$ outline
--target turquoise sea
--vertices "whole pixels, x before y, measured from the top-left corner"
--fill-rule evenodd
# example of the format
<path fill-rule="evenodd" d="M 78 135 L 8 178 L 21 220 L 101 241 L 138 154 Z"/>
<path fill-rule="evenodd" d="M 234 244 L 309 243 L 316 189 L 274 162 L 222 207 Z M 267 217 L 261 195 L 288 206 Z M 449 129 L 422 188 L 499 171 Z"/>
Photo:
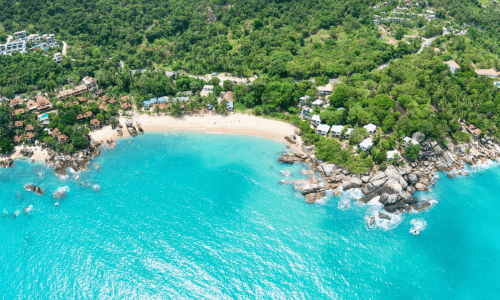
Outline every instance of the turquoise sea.
<path fill-rule="evenodd" d="M 395 223 L 373 228 L 367 227 L 367 216 L 377 213 L 378 207 L 358 204 L 349 199 L 350 192 L 338 198 L 330 197 L 310 206 L 291 186 L 279 181 L 302 178 L 300 165 L 280 165 L 276 159 L 285 148 L 283 144 L 253 137 L 194 133 L 158 133 L 120 140 L 116 148 L 102 153 L 95 161 L 102 166 L 101 170 L 91 169 L 79 174 L 80 181 L 71 175 L 64 179 L 58 178 L 48 166 L 17 160 L 13 168 L 0 170 L 0 209 L 9 212 L 0 221 L 0 299 L 500 299 L 500 168 L 496 165 L 472 171 L 469 177 L 446 178 L 443 173 L 432 191 L 422 196 L 437 199 L 438 203 L 426 212 L 404 216 Z M 41 197 L 22 189 L 28 182 L 41 186 L 45 193 Z M 409 233 L 416 220 L 428 223 L 420 234 L 415 236 Z M 52 194 L 58 189 L 68 191 L 57 207 Z M 30 214 L 24 214 L 24 208 L 34 205 Z M 293 176 L 285 177 L 279 171 L 289 171 Z M 17 209 L 21 213 L 16 217 L 11 217 Z"/>

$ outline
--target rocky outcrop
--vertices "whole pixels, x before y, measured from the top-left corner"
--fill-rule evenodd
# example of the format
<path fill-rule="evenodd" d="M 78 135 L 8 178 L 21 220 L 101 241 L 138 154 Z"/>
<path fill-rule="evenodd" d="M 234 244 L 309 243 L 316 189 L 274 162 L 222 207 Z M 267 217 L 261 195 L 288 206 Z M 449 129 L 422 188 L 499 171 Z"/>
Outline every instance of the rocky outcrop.
<path fill-rule="evenodd" d="M 480 140 L 469 143 L 456 145 L 449 139 L 446 148 L 436 142 L 425 138 L 424 133 L 416 132 L 411 137 L 420 143 L 420 149 L 416 160 L 400 166 L 389 165 L 383 172 L 374 170 L 361 174 L 354 174 L 338 165 L 325 163 L 315 158 L 315 146 L 303 147 L 301 153 L 293 151 L 289 154 L 283 154 L 279 161 L 285 163 L 305 162 L 310 164 L 310 170 L 317 172 L 322 180 L 313 177 L 317 175 L 303 172 L 310 177 L 307 183 L 303 182 L 296 186 L 306 198 L 307 202 L 313 203 L 323 195 L 326 190 L 331 190 L 335 196 L 350 189 L 359 188 L 364 196 L 360 201 L 366 202 L 378 197 L 379 201 L 387 212 L 421 211 L 431 206 L 430 201 L 421 201 L 413 195 L 418 191 L 427 191 L 435 182 L 434 176 L 436 171 L 446 171 L 449 178 L 454 178 L 456 172 L 450 173 L 455 169 L 461 170 L 464 163 L 473 164 L 480 162 L 484 163 L 488 159 L 500 161 L 500 146 L 493 142 L 493 138 L 485 137 Z M 459 171 L 458 175 L 469 175 Z"/>
<path fill-rule="evenodd" d="M 22 150 L 21 148 L 20 154 L 24 156 L 25 157 L 29 157 L 33 156 L 34 153 L 33 150 L 32 150 L 28 148 L 23 148 Z"/>
<path fill-rule="evenodd" d="M 24 186 L 24 188 L 26 191 L 30 191 L 34 192 L 38 195 L 42 195 L 43 193 L 42 189 L 41 188 L 34 185 L 32 185 L 28 184 Z"/>
<path fill-rule="evenodd" d="M 63 191 L 59 192 L 61 191 L 56 191 L 53 196 L 54 196 L 54 199 L 61 199 L 66 197 L 66 193 Z"/>
<path fill-rule="evenodd" d="M 289 154 L 285 153 L 281 156 L 283 157 L 278 158 L 278 161 L 281 163 L 292 164 L 299 160 L 298 159 L 296 156 Z"/>
<path fill-rule="evenodd" d="M 291 144 L 296 144 L 297 140 L 296 141 L 296 137 L 295 135 L 291 135 L 289 136 L 285 136 L 285 140 Z"/>
<path fill-rule="evenodd" d="M 75 171 L 85 170 L 92 159 L 100 154 L 100 149 L 101 144 L 98 142 L 92 141 L 90 147 L 72 155 L 62 155 L 52 150 L 48 150 L 48 157 L 46 160 L 47 163 L 54 166 L 54 170 L 56 174 L 61 176 L 65 176 L 67 168 L 71 168 Z"/>
<path fill-rule="evenodd" d="M 420 143 L 421 142 L 425 139 L 425 135 L 423 133 L 416 131 L 418 132 L 413 133 L 412 138 L 413 139 L 418 142 Z"/>
<path fill-rule="evenodd" d="M 10 158 L 4 158 L 0 159 L 0 166 L 4 168 L 12 167 L 13 163 L 13 160 Z"/>

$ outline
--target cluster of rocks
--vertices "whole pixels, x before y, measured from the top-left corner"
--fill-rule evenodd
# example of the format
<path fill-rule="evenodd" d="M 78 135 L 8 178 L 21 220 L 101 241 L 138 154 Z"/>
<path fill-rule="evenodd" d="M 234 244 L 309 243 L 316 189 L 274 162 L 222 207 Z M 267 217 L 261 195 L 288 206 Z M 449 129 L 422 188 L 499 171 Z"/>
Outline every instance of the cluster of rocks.
<path fill-rule="evenodd" d="M 34 152 L 29 148 L 23 148 L 22 150 L 21 148 L 20 154 L 24 156 L 25 157 L 29 157 L 33 156 Z"/>
<path fill-rule="evenodd" d="M 63 191 L 56 191 L 53 196 L 54 196 L 54 199 L 61 199 L 66 197 L 66 193 Z"/>
<path fill-rule="evenodd" d="M 377 197 L 379 201 L 387 212 L 421 211 L 427 208 L 432 204 L 428 201 L 421 201 L 413 196 L 417 190 L 422 191 L 429 190 L 430 186 L 435 184 L 434 177 L 436 171 L 449 171 L 462 169 L 465 163 L 470 164 L 483 163 L 488 159 L 500 161 L 500 147 L 487 137 L 481 140 L 455 146 L 450 140 L 445 150 L 436 141 L 424 140 L 426 136 L 418 132 L 411 137 L 420 143 L 420 150 L 416 161 L 397 167 L 391 164 L 383 171 L 377 171 L 373 170 L 363 174 L 353 174 L 347 170 L 334 164 L 327 164 L 317 159 L 314 154 L 315 146 L 303 147 L 301 153 L 293 151 L 289 154 L 285 153 L 278 160 L 283 163 L 292 164 L 296 162 L 303 162 L 310 163 L 310 169 L 318 172 L 319 178 L 310 175 L 308 179 L 293 182 L 305 197 L 308 203 L 313 203 L 325 195 L 327 190 L 332 189 L 335 197 L 343 191 L 355 188 L 360 188 L 364 196 L 359 201 L 367 202 Z M 465 172 L 459 171 L 458 175 L 469 175 Z M 454 178 L 453 173 L 448 173 L 450 178 Z"/>
<path fill-rule="evenodd" d="M 71 168 L 76 171 L 84 170 L 87 169 L 87 165 L 89 164 L 89 161 L 100 154 L 100 149 L 101 143 L 92 140 L 90 147 L 72 155 L 62 155 L 52 150 L 48 150 L 48 158 L 46 159 L 46 163 L 53 165 L 55 173 L 62 176 L 66 175 L 66 169 Z"/>
<path fill-rule="evenodd" d="M 133 121 L 129 119 L 128 118 L 125 122 L 127 130 L 128 130 L 129 134 L 133 137 L 135 137 L 137 135 L 137 131 L 133 124 Z"/>
<path fill-rule="evenodd" d="M 13 160 L 10 158 L 1 158 L 0 161 L 0 166 L 4 168 L 12 167 L 13 163 Z"/>
<path fill-rule="evenodd" d="M 38 195 L 42 195 L 43 193 L 42 189 L 41 188 L 34 185 L 32 185 L 28 184 L 24 186 L 24 188 L 26 191 L 30 191 L 34 192 Z"/>

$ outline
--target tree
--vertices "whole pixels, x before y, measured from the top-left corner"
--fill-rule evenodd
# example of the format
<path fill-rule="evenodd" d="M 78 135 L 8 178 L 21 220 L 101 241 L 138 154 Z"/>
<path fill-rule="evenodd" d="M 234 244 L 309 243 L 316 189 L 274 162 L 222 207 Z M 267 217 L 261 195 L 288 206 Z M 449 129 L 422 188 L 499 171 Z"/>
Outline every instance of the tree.
<path fill-rule="evenodd" d="M 8 136 L 4 136 L 0 138 L 0 153 L 5 154 L 7 154 L 13 151 L 15 145 L 14 144 L 12 138 Z"/>
<path fill-rule="evenodd" d="M 332 125 L 340 125 L 345 124 L 346 117 L 348 112 L 344 109 L 338 110 L 334 110 L 329 108 L 324 111 L 324 112 L 320 113 L 320 118 L 322 122 L 331 126 Z"/>
<path fill-rule="evenodd" d="M 99 113 L 99 115 L 98 113 L 96 117 L 100 122 L 104 121 L 104 116 L 103 115 Z"/>
<path fill-rule="evenodd" d="M 258 18 L 255 18 L 253 21 L 253 26 L 255 30 L 261 28 L 263 26 L 263 22 Z"/>
<path fill-rule="evenodd" d="M 220 79 L 217 77 L 212 77 L 208 83 L 209 84 L 215 86 L 220 84 Z"/>
<path fill-rule="evenodd" d="M 342 85 L 338 86 L 330 97 L 330 104 L 334 107 L 336 108 L 343 107 L 348 99 L 345 89 L 345 85 Z"/>
<path fill-rule="evenodd" d="M 418 153 L 420 149 L 420 145 L 418 144 L 414 145 L 411 145 L 406 148 L 405 156 L 409 161 L 413 161 L 417 159 L 418 157 Z"/>
<path fill-rule="evenodd" d="M 213 91 L 215 95 L 220 95 L 222 91 L 222 87 L 219 85 L 215 85 Z"/>
<path fill-rule="evenodd" d="M 369 136 L 368 132 L 365 128 L 361 127 L 357 127 L 352 130 L 350 135 L 349 138 L 349 143 L 353 145 L 357 144 L 362 141 L 362 140 L 368 136 Z"/>
<path fill-rule="evenodd" d="M 223 84 L 223 91 L 231 91 L 233 88 L 233 82 L 229 80 L 225 80 Z"/>
<path fill-rule="evenodd" d="M 90 141 L 82 136 L 75 136 L 73 137 L 72 137 L 74 149 L 78 151 L 79 150 L 88 148 L 90 145 Z"/>

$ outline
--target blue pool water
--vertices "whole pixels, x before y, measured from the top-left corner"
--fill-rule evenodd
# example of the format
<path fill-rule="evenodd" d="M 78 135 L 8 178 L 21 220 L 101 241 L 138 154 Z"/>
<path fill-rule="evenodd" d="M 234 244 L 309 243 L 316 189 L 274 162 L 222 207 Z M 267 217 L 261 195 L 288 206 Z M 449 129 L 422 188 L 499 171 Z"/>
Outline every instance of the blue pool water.
<path fill-rule="evenodd" d="M 436 198 L 439 202 L 430 210 L 417 215 L 405 215 L 395 229 L 367 228 L 366 219 L 375 209 L 368 205 L 360 206 L 345 196 L 326 199 L 310 206 L 289 186 L 279 181 L 300 178 L 301 165 L 279 165 L 276 160 L 285 145 L 254 137 L 205 134 L 149 134 L 119 141 L 115 149 L 103 152 L 96 162 L 102 166 L 101 171 L 91 170 L 79 174 L 80 179 L 55 177 L 50 167 L 17 160 L 14 168 L 0 170 L 0 209 L 8 211 L 8 215 L 0 220 L 0 299 L 395 299 L 498 299 L 500 295 L 500 203 L 497 192 L 500 179 L 499 166 L 473 172 L 467 177 L 440 179 L 433 191 L 423 196 Z M 418 237 L 408 233 L 414 219 L 424 219 L 428 224 Z M 46 193 L 40 197 L 21 188 L 28 183 L 40 185 Z M 67 197 L 56 207 L 52 195 L 58 188 L 67 190 Z M 34 209 L 26 216 L 22 210 L 32 204 Z M 281 170 L 289 170 L 294 176 L 284 178 Z M 21 211 L 17 219 L 11 216 L 17 210 Z M 101 186 L 99 192 L 94 192 L 93 185 Z"/>
<path fill-rule="evenodd" d="M 43 114 L 43 115 L 39 117 L 39 120 L 42 120 L 48 118 L 49 114 L 47 113 Z"/>

